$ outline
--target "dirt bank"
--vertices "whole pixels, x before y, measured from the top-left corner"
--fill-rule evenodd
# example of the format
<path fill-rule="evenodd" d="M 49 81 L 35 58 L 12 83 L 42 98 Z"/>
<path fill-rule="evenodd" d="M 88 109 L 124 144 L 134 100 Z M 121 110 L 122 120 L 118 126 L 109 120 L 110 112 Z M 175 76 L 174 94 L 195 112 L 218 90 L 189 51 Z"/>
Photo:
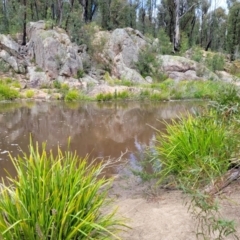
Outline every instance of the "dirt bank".
<path fill-rule="evenodd" d="M 155 181 L 143 183 L 138 177 L 132 175 L 128 172 L 120 175 L 115 181 L 109 195 L 116 200 L 115 204 L 117 204 L 119 208 L 119 215 L 127 218 L 127 223 L 132 228 L 121 234 L 122 240 L 192 240 L 197 239 L 196 234 L 196 224 L 197 222 L 188 211 L 188 206 L 186 206 L 187 198 L 181 191 L 173 190 L 166 190 L 155 186 Z M 221 195 L 221 202 L 223 217 L 230 220 L 235 220 L 237 227 L 237 236 L 240 236 L 240 180 L 235 182 L 226 188 Z M 224 239 L 234 239 L 236 238 L 231 237 L 230 237 Z"/>

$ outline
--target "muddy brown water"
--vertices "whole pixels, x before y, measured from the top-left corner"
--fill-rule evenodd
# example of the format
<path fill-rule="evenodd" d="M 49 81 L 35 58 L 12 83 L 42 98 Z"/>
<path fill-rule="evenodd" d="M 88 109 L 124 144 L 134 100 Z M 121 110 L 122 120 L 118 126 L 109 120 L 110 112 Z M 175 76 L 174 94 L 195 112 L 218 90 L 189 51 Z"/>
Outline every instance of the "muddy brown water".
<path fill-rule="evenodd" d="M 14 169 L 9 158 L 9 153 L 13 156 L 17 156 L 22 151 L 27 152 L 30 137 L 30 133 L 34 142 L 47 142 L 47 148 L 56 151 L 59 145 L 64 152 L 68 147 L 68 138 L 71 137 L 71 144 L 70 149 L 76 151 L 79 156 L 83 157 L 90 153 L 90 158 L 105 157 L 118 158 L 122 152 L 128 151 L 127 157 L 131 165 L 137 165 L 138 155 L 149 145 L 154 145 L 154 141 L 156 136 L 156 131 L 151 126 L 162 131 L 164 130 L 164 125 L 163 120 L 168 121 L 188 111 L 192 111 L 204 102 L 184 101 L 177 101 L 175 102 L 164 102 L 160 103 L 146 102 L 100 103 L 75 103 L 53 102 L 6 102 L 0 103 L 0 177 L 6 177 L 6 169 L 10 174 L 14 175 Z M 111 169 L 111 173 L 118 172 L 117 167 Z"/>

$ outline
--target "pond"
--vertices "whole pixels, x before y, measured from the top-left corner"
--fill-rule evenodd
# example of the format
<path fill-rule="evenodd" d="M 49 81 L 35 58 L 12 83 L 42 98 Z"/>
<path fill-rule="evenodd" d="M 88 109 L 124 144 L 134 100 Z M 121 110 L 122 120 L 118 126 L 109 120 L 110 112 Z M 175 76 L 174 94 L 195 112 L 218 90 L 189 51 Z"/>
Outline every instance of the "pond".
<path fill-rule="evenodd" d="M 164 130 L 164 125 L 163 121 L 168 121 L 188 111 L 192 111 L 198 106 L 203 104 L 203 102 L 186 101 L 164 102 L 121 102 L 101 103 L 93 102 L 83 103 L 75 102 L 71 103 L 57 102 L 6 102 L 0 103 L 0 177 L 5 177 L 6 173 L 5 168 L 10 174 L 14 174 L 14 169 L 9 159 L 9 153 L 13 156 L 17 156 L 21 151 L 28 152 L 28 146 L 31 135 L 34 142 L 37 141 L 40 143 L 47 141 L 47 148 L 56 151 L 59 144 L 63 151 L 68 149 L 68 138 L 71 137 L 71 142 L 70 149 L 77 152 L 79 156 L 83 157 L 90 153 L 90 158 L 105 157 L 118 158 L 122 152 L 128 151 L 127 157 L 132 165 L 136 164 L 137 159 L 136 155 L 143 150 L 146 146 L 153 145 L 156 134 L 155 128 L 160 130 Z M 117 167 L 110 171 L 117 172 Z"/>

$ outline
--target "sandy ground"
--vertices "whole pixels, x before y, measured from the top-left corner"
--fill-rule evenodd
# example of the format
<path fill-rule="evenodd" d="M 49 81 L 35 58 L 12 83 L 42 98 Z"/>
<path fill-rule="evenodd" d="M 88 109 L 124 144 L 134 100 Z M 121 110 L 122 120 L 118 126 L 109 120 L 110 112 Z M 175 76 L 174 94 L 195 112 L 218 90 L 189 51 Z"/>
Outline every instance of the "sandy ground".
<path fill-rule="evenodd" d="M 110 192 L 110 196 L 115 199 L 115 204 L 119 207 L 118 214 L 127 219 L 127 224 L 132 228 L 120 234 L 123 240 L 192 240 L 197 239 L 196 234 L 196 224 L 197 222 L 188 211 L 188 206 L 186 206 L 186 196 L 178 190 L 167 190 L 156 187 L 155 182 L 147 182 L 143 183 L 139 178 L 129 174 L 122 174 L 116 179 Z M 234 220 L 236 223 L 237 234 L 240 240 L 240 179 L 224 189 L 223 194 L 221 194 L 221 203 L 223 215 L 225 219 Z M 226 240 L 237 239 L 233 237 L 227 237 Z M 208 239 L 215 239 L 213 236 Z"/>

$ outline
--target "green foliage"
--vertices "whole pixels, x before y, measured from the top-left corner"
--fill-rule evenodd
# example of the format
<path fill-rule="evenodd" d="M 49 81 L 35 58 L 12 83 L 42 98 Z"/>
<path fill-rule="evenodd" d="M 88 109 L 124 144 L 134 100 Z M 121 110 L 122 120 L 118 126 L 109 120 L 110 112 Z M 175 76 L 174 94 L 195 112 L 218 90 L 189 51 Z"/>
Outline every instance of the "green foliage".
<path fill-rule="evenodd" d="M 99 101 L 103 101 L 120 100 L 125 100 L 130 98 L 130 95 L 128 91 L 123 91 L 117 92 L 117 90 L 114 90 L 116 91 L 112 94 L 113 93 L 101 93 L 96 96 L 96 100 Z"/>
<path fill-rule="evenodd" d="M 61 84 L 61 89 L 64 91 L 68 91 L 69 89 L 69 85 L 65 83 Z"/>
<path fill-rule="evenodd" d="M 224 58 L 225 57 L 221 54 L 207 54 L 207 56 L 205 60 L 205 63 L 208 68 L 214 72 L 218 70 L 223 70 L 224 68 L 225 63 Z"/>
<path fill-rule="evenodd" d="M 189 40 L 186 33 L 182 32 L 181 35 L 180 49 L 180 53 L 183 54 L 189 49 Z"/>
<path fill-rule="evenodd" d="M 61 89 L 61 83 L 57 80 L 56 79 L 53 83 L 53 87 L 57 89 Z"/>
<path fill-rule="evenodd" d="M 80 69 L 77 71 L 77 76 L 78 80 L 79 78 L 83 78 L 85 74 L 84 70 Z"/>
<path fill-rule="evenodd" d="M 109 101 L 113 99 L 114 98 L 113 94 L 109 93 L 103 94 L 105 93 L 100 93 L 96 96 L 96 100 L 99 101 Z"/>
<path fill-rule="evenodd" d="M 193 48 L 192 51 L 193 52 L 191 58 L 193 60 L 197 62 L 201 62 L 203 58 L 202 49 L 201 48 L 196 46 L 196 47 Z"/>
<path fill-rule="evenodd" d="M 231 56 L 231 60 L 234 60 L 238 58 L 239 57 L 239 53 L 238 53 L 240 45 L 239 43 L 240 35 L 240 3 L 236 1 L 230 9 L 229 14 L 227 32 L 227 49 Z"/>
<path fill-rule="evenodd" d="M 161 70 L 161 60 L 157 58 L 157 54 L 156 47 L 147 47 L 139 53 L 138 60 L 135 64 L 135 65 L 137 69 L 143 77 L 151 76 L 155 82 L 164 81 L 167 77 Z"/>
<path fill-rule="evenodd" d="M 78 100 L 79 94 L 80 93 L 76 90 L 69 90 L 65 96 L 64 100 L 67 101 L 73 101 Z"/>
<path fill-rule="evenodd" d="M 223 84 L 220 88 L 216 95 L 213 99 L 214 100 L 209 103 L 210 108 L 212 108 L 216 111 L 220 118 L 221 118 L 228 121 L 239 119 L 240 107 L 240 95 L 239 88 L 233 83 L 230 84 Z M 237 124 L 233 124 L 233 126 L 235 125 Z"/>
<path fill-rule="evenodd" d="M 18 178 L 9 176 L 10 186 L 5 183 L 1 189 L 0 208 L 1 212 L 0 219 L 0 238 L 8 240 L 23 239 L 81 239 L 120 239 L 115 234 L 118 229 L 123 225 L 124 222 L 114 219 L 115 211 L 102 211 L 110 205 L 106 195 L 111 184 L 111 179 L 107 179 L 103 177 L 102 173 L 106 165 L 95 161 L 89 165 L 87 158 L 80 158 L 75 154 L 68 151 L 63 153 L 59 148 L 56 155 L 47 152 L 45 143 L 40 148 L 37 143 L 35 147 L 31 143 L 29 150 L 29 154 L 24 153 L 23 156 L 16 158 L 11 157 L 11 160 L 17 172 Z"/>
<path fill-rule="evenodd" d="M 183 184 L 185 186 L 191 185 L 191 187 L 202 186 L 208 184 L 210 180 L 220 176 L 226 172 L 229 166 L 231 155 L 236 146 L 234 144 L 231 140 L 231 137 L 225 124 L 218 121 L 216 113 L 211 111 L 206 114 L 198 117 L 190 115 L 180 118 L 179 121 L 174 121 L 170 124 L 166 122 L 166 132 L 157 137 L 159 143 L 156 148 L 157 151 L 161 160 L 162 168 L 161 172 L 162 180 L 173 175 L 175 179 L 179 184 Z"/>
<path fill-rule="evenodd" d="M 19 92 L 16 90 L 7 85 L 4 81 L 0 80 L 0 100 L 11 100 L 15 99 L 19 97 Z"/>
<path fill-rule="evenodd" d="M 128 99 L 130 96 L 128 91 L 122 91 L 117 93 L 116 94 L 116 98 L 120 100 Z"/>
<path fill-rule="evenodd" d="M 162 27 L 159 31 L 158 35 L 159 47 L 158 45 L 159 53 L 165 55 L 167 55 L 168 53 L 168 55 L 173 53 L 173 46 L 170 40 L 169 36 L 168 36 L 163 28 Z"/>
<path fill-rule="evenodd" d="M 189 209 L 198 222 L 196 232 L 197 239 L 200 236 L 206 239 L 224 239 L 230 235 L 237 239 L 236 230 L 234 221 L 228 220 L 221 215 L 219 205 L 217 200 L 212 192 L 207 190 L 212 185 L 217 188 L 217 181 L 222 181 L 224 175 L 231 166 L 232 161 L 236 159 L 239 153 L 239 123 L 232 118 L 229 125 L 229 121 L 225 121 L 225 114 L 219 114 L 218 108 L 204 109 L 197 113 L 197 115 L 191 115 L 183 116 L 178 120 L 171 123 L 166 123 L 166 132 L 158 135 L 155 149 L 157 152 L 157 158 L 161 164 L 160 177 L 160 181 L 169 183 L 181 188 L 189 195 L 190 199 Z M 221 92 L 222 97 L 216 95 L 216 103 L 222 106 L 228 106 L 235 102 L 235 105 L 239 100 L 239 96 L 236 92 L 236 89 L 231 85 L 225 85 L 229 88 L 225 92 Z"/>
<path fill-rule="evenodd" d="M 34 91 L 31 89 L 30 89 L 26 91 L 26 97 L 28 98 L 32 98 L 34 95 Z"/>
<path fill-rule="evenodd" d="M 8 64 L 4 61 L 1 59 L 0 60 L 0 72 L 5 73 L 9 72 L 10 68 L 9 64 Z"/>
<path fill-rule="evenodd" d="M 217 240 L 222 239 L 226 239 L 227 236 L 232 236 L 231 240 L 232 239 L 239 239 L 236 234 L 236 225 L 234 221 L 225 219 L 220 212 L 220 208 L 219 203 L 212 195 L 202 193 L 199 189 L 194 191 L 187 191 L 191 199 L 190 205 L 191 209 L 190 211 L 192 215 L 196 217 L 197 223 L 197 232 L 196 234 L 197 238 L 202 237 L 205 239 L 213 239 Z M 212 236 L 215 235 L 215 237 Z"/>
<path fill-rule="evenodd" d="M 79 100 L 79 95 L 80 97 L 79 92 L 79 91 L 74 89 L 73 90 L 69 90 L 66 94 L 64 98 L 65 101 L 74 101 Z"/>

